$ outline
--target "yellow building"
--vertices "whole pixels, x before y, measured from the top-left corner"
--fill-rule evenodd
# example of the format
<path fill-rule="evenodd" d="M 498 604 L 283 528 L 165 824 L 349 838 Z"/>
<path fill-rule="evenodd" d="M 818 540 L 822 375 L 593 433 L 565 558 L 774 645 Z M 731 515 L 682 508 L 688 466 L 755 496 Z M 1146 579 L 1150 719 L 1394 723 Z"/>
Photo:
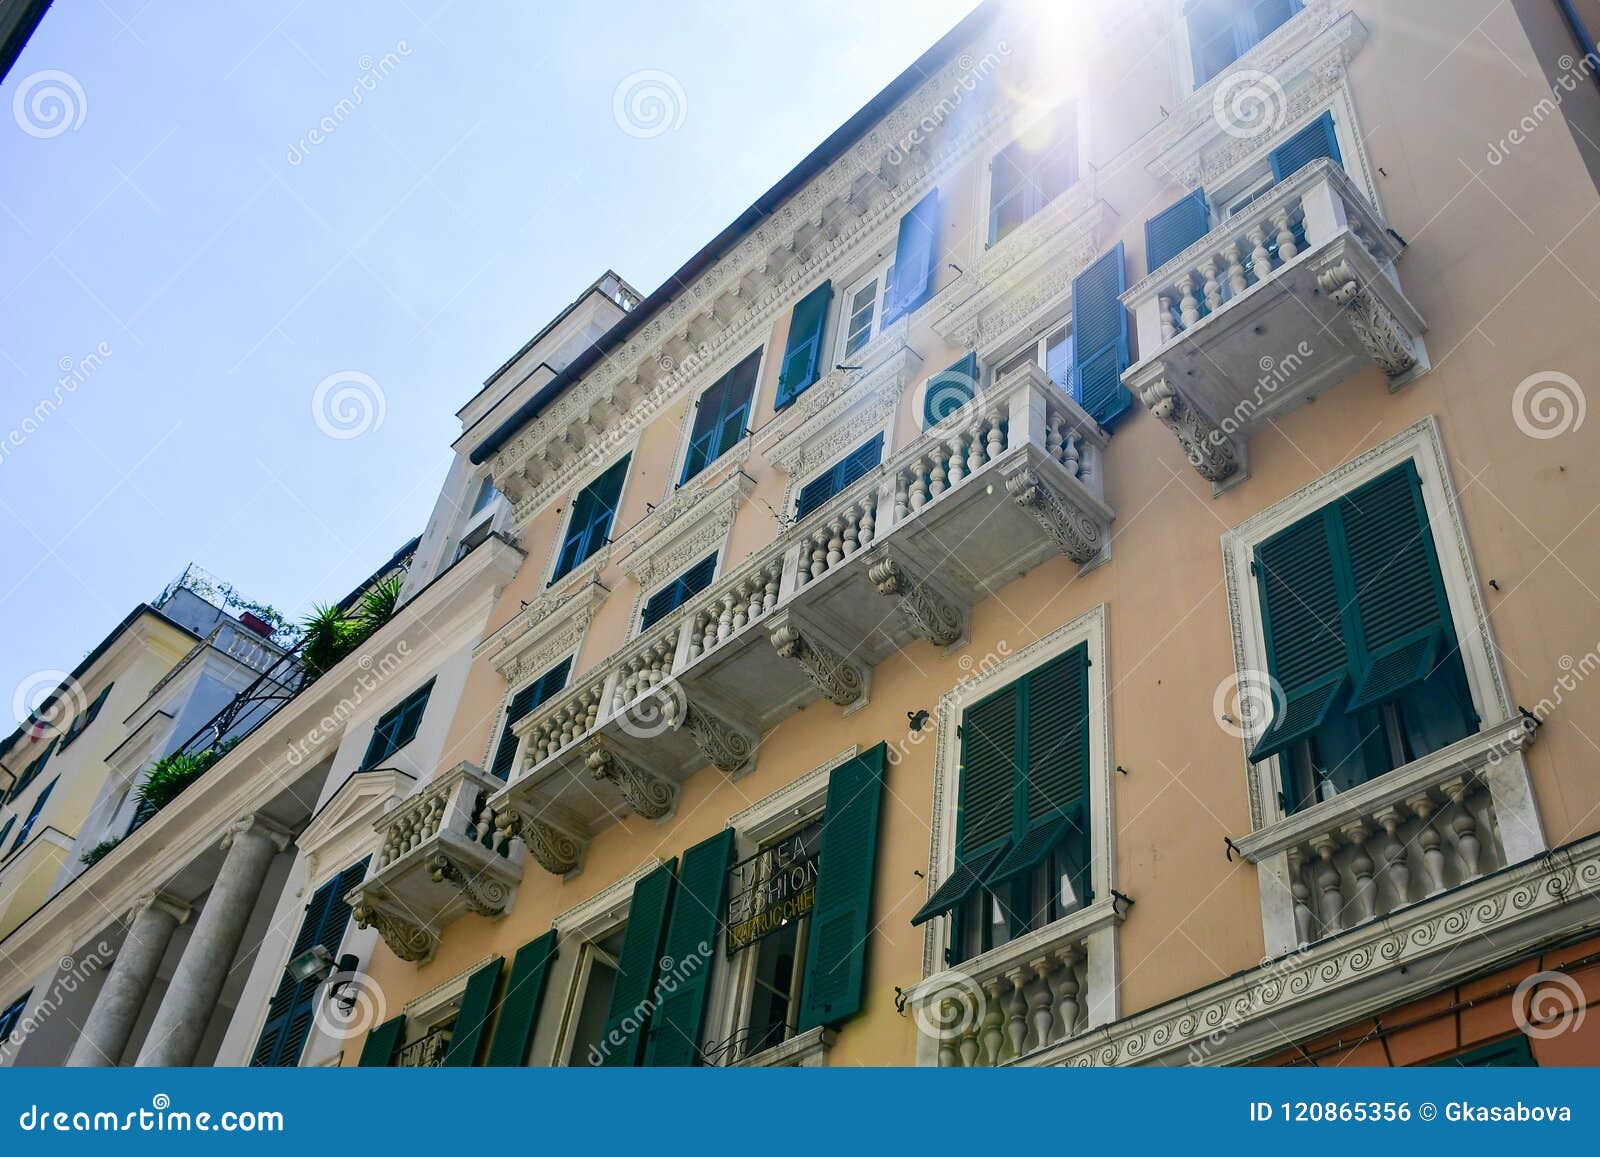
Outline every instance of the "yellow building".
<path fill-rule="evenodd" d="M 354 668 L 330 671 L 216 765 L 203 804 L 259 841 L 196 883 L 176 870 L 184 852 L 127 852 L 131 888 L 174 888 L 202 912 L 154 1022 L 212 1009 L 177 988 L 247 950 L 221 932 L 242 880 L 289 880 L 249 903 L 272 917 L 219 1043 L 200 1050 L 144 1044 L 140 1063 L 911 1065 L 1276 1063 L 1596 1063 L 1600 1029 L 1581 1015 L 1600 994 L 1600 780 L 1593 774 L 1600 636 L 1596 425 L 1582 421 L 1600 239 L 1600 98 L 1587 34 L 1556 3 L 1408 5 L 1367 0 L 1155 0 L 1134 4 L 983 4 L 649 296 L 608 273 L 497 373 L 463 411 L 456 465 L 418 549 L 401 609 L 367 653 L 431 639 L 331 725 Z M 251 827 L 261 779 L 316 786 L 309 816 Z M 62 938 L 41 921 L 5 943 L 44 970 Z M 173 816 L 172 848 L 203 848 L 199 827 Z"/>

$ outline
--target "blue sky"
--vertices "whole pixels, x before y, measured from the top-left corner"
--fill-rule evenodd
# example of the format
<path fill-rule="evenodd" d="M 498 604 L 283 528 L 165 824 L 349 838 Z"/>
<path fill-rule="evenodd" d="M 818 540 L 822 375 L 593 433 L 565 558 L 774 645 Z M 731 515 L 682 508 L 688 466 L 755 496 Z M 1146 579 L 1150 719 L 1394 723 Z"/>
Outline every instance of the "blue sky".
<path fill-rule="evenodd" d="M 137 601 L 151 599 L 191 561 L 294 616 L 344 593 L 423 526 L 448 463 L 455 411 L 505 358 L 607 266 L 647 293 L 976 4 L 974 0 L 554 4 L 408 0 L 330 5 L 185 5 L 103 0 L 56 4 L 0 90 L 0 537 L 0 711 L 38 671 L 72 668 Z M 385 400 L 381 423 L 356 437 L 329 437 L 312 415 L 317 383 L 350 370 L 371 377 Z M 618 85 L 642 71 L 672 102 L 668 123 L 618 124 Z"/>

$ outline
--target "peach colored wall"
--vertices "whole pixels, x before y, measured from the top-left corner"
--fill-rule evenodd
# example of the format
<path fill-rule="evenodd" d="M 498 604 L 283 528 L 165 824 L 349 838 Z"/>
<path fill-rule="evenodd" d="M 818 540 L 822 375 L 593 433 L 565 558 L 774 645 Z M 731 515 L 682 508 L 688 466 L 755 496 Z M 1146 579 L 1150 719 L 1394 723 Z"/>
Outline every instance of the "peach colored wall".
<path fill-rule="evenodd" d="M 981 656 L 1004 640 L 1014 651 L 1101 602 L 1107 605 L 1113 756 L 1130 774 L 1114 775 L 1117 879 L 1137 903 L 1120 933 L 1123 1014 L 1139 1011 L 1257 963 L 1263 943 L 1255 869 L 1224 857 L 1223 837 L 1250 829 L 1241 746 L 1213 717 L 1213 690 L 1234 671 L 1220 544 L 1221 533 L 1426 415 L 1438 417 L 1479 577 L 1501 587 L 1483 592 L 1514 701 L 1531 705 L 1553 693 L 1564 663 L 1600 646 L 1600 537 L 1592 517 L 1600 503 L 1600 420 L 1551 441 L 1530 440 L 1512 423 L 1511 392 L 1537 369 L 1587 374 L 1600 295 L 1582 280 L 1600 265 L 1600 223 L 1595 190 L 1566 128 L 1556 119 L 1537 129 L 1509 164 L 1488 167 L 1483 150 L 1548 91 L 1511 8 L 1483 2 L 1433 6 L 1428 21 L 1407 18 L 1398 5 L 1356 4 L 1371 37 L 1350 68 L 1357 109 L 1385 213 L 1409 246 L 1399 269 L 1404 290 L 1428 320 L 1432 371 L 1394 396 L 1371 368 L 1251 439 L 1249 479 L 1215 499 L 1168 431 L 1136 404 L 1119 425 L 1105 457 L 1107 499 L 1118 513 L 1110 562 L 1080 578 L 1059 558 L 1036 569 L 975 609 L 969 655 Z M 419 970 L 380 952 L 371 969 L 394 1007 L 493 952 L 508 956 L 553 918 L 654 855 L 672 856 L 723 827 L 725 817 L 827 759 L 847 744 L 903 739 L 906 711 L 933 707 L 958 676 L 958 661 L 917 643 L 874 670 L 871 705 L 846 719 L 826 702 L 813 703 L 765 737 L 756 771 L 736 784 L 709 770 L 686 783 L 677 813 L 659 825 L 633 817 L 598 834 L 579 877 L 561 883 L 530 865 L 512 913 L 496 924 L 471 916 L 450 927 L 436 959 Z M 842 1032 L 832 1062 L 910 1063 L 914 1036 L 890 998 L 920 977 L 922 936 L 906 922 L 925 894 L 933 768 L 933 742 L 915 746 L 889 773 L 876 888 L 878 932 L 870 954 L 865 1011 Z M 1164 53 L 1150 52 L 1131 70 L 1093 78 L 1091 154 L 1101 167 L 1101 195 L 1119 212 L 1132 281 L 1144 272 L 1142 221 L 1182 193 L 1118 158 L 1178 100 Z M 1600 830 L 1600 788 L 1591 720 L 1600 716 L 1600 687 L 1582 683 L 1542 729 L 1528 760 L 1551 844 Z M 688 402 L 655 421 L 641 440 L 617 525 L 629 528 L 668 493 Z M 484 660 L 470 675 L 445 762 L 481 758 L 507 688 Z M 947 249 L 940 257 L 941 284 L 977 255 L 971 231 L 982 161 L 941 180 Z M 788 479 L 754 457 L 755 496 L 737 515 L 727 567 L 769 541 Z M 638 592 L 613 561 L 603 579 L 614 593 L 593 622 L 578 668 L 589 669 L 625 640 Z M 560 515 L 547 508 L 524 531 L 529 559 L 492 617 L 495 628 L 541 592 Z M 769 421 L 787 310 L 770 333 L 756 418 Z M 925 378 L 961 355 L 921 326 L 911 336 Z M 897 443 L 916 434 L 910 389 L 897 424 Z M 1498 51 L 1459 47 L 1478 25 Z"/>

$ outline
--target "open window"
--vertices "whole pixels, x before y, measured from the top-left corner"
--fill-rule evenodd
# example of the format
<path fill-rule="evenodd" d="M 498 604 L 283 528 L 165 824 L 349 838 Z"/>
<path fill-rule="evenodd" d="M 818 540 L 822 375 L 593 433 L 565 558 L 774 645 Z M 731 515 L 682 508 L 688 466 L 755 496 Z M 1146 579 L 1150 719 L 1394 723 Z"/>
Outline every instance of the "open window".
<path fill-rule="evenodd" d="M 988 244 L 994 245 L 1070 188 L 1078 179 L 1077 107 L 1069 102 L 1043 117 L 996 154 L 989 165 Z"/>
<path fill-rule="evenodd" d="M 1187 0 L 1185 14 L 1195 87 L 1199 88 L 1286 22 L 1303 7 L 1302 0 Z"/>

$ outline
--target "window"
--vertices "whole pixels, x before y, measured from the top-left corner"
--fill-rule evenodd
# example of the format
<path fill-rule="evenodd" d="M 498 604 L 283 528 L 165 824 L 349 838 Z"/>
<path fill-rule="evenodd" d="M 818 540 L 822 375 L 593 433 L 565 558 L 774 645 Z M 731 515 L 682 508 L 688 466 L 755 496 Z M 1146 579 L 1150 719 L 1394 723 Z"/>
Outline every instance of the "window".
<path fill-rule="evenodd" d="M 1043 334 L 1028 341 L 998 365 L 995 376 L 997 381 L 1016 369 L 1030 364 L 1039 366 L 1054 383 L 1076 398 L 1072 372 L 1074 347 L 1070 325 L 1062 321 L 1050 327 Z"/>
<path fill-rule="evenodd" d="M 800 491 L 796 506 L 796 519 L 802 519 L 833 497 L 864 476 L 880 463 L 884 439 L 881 433 L 860 447 L 807 483 Z"/>
<path fill-rule="evenodd" d="M 491 764 L 492 775 L 505 780 L 513 769 L 518 745 L 517 737 L 513 733 L 514 725 L 566 686 L 571 664 L 570 656 L 512 695 L 507 707 L 501 732 Z"/>
<path fill-rule="evenodd" d="M 761 358 L 761 350 L 757 350 L 705 390 L 696 402 L 688 449 L 679 485 L 685 484 L 746 437 Z"/>
<path fill-rule="evenodd" d="M 1409 460 L 1258 544 L 1251 562 L 1259 593 L 1269 670 L 1275 684 L 1273 719 L 1249 756 L 1254 763 L 1278 755 L 1282 809 L 1290 814 L 1357 786 L 1460 739 L 1478 728 L 1415 464 Z"/>
<path fill-rule="evenodd" d="M 465 557 L 490 537 L 492 533 L 492 520 L 483 520 L 466 533 L 458 545 L 454 557 L 456 562 Z"/>
<path fill-rule="evenodd" d="M 624 456 L 578 493 L 573 502 L 566 532 L 551 582 L 559 580 L 602 548 L 607 543 L 631 456 Z"/>
<path fill-rule="evenodd" d="M 16 822 L 17 816 L 13 814 L 6 819 L 4 826 L 0 826 L 0 854 L 3 854 L 3 850 L 5 842 Z"/>
<path fill-rule="evenodd" d="M 855 284 L 843 295 L 839 325 L 840 339 L 839 361 L 843 363 L 868 344 L 882 330 L 886 297 L 892 292 L 895 264 L 892 257 Z"/>
<path fill-rule="evenodd" d="M 1507 1039 L 1472 1049 L 1449 1058 L 1433 1062 L 1430 1067 L 1538 1067 L 1527 1037 L 1520 1032 Z"/>
<path fill-rule="evenodd" d="M 64 751 L 69 745 L 93 723 L 111 690 L 113 685 L 108 685 L 97 696 L 89 706 L 72 721 L 64 735 L 61 737 L 58 750 Z"/>
<path fill-rule="evenodd" d="M 1074 106 L 1067 105 L 1041 121 L 995 155 L 990 167 L 989 245 L 993 245 L 1077 182 L 1077 139 Z"/>
<path fill-rule="evenodd" d="M 33 783 L 44 769 L 52 755 L 56 750 L 60 741 L 58 737 L 51 740 L 39 757 L 26 768 L 5 797 L 6 802 L 14 801 Z"/>
<path fill-rule="evenodd" d="M 1088 643 L 1082 643 L 963 711 L 959 730 L 961 767 L 957 811 L 956 868 L 912 919 L 915 925 L 947 912 L 954 916 L 948 963 L 956 964 L 1078 910 L 1092 900 L 1087 796 L 1090 771 Z"/>
<path fill-rule="evenodd" d="M 1200 87 L 1284 23 L 1302 7 L 1301 0 L 1189 0 L 1187 15 L 1188 33 L 1196 87 Z"/>
<path fill-rule="evenodd" d="M 717 556 L 713 554 L 692 567 L 681 576 L 653 595 L 645 602 L 641 618 L 641 630 L 646 630 L 710 585 L 715 572 Z"/>
<path fill-rule="evenodd" d="M 929 429 L 961 412 L 968 407 L 975 397 L 979 372 L 976 353 L 969 354 L 928 379 L 923 388 L 922 408 L 923 428 Z"/>
<path fill-rule="evenodd" d="M 575 1067 L 597 1067 L 603 1063 L 605 1055 L 603 1047 L 608 1012 L 618 974 L 619 962 L 627 928 L 623 924 L 599 939 L 582 946 L 557 1058 L 559 1064 Z"/>
<path fill-rule="evenodd" d="M 500 496 L 498 491 L 495 487 L 491 476 L 485 476 L 481 481 L 469 513 L 474 516 L 482 512 L 496 499 Z"/>
<path fill-rule="evenodd" d="M 31 995 L 31 990 L 0 1011 L 0 1045 L 7 1043 L 21 1020 Z"/>
<path fill-rule="evenodd" d="M 823 337 L 833 293 L 832 281 L 824 281 L 796 304 L 792 312 L 775 400 L 775 410 L 782 410 L 819 379 L 824 369 L 822 362 Z"/>
<path fill-rule="evenodd" d="M 431 678 L 427 683 L 408 696 L 379 719 L 361 765 L 363 770 L 376 767 L 411 742 L 418 731 L 434 682 Z"/>
<path fill-rule="evenodd" d="M 58 780 L 52 780 L 39 794 L 34 803 L 12 846 L 13 852 L 25 844 L 32 829 Z"/>

